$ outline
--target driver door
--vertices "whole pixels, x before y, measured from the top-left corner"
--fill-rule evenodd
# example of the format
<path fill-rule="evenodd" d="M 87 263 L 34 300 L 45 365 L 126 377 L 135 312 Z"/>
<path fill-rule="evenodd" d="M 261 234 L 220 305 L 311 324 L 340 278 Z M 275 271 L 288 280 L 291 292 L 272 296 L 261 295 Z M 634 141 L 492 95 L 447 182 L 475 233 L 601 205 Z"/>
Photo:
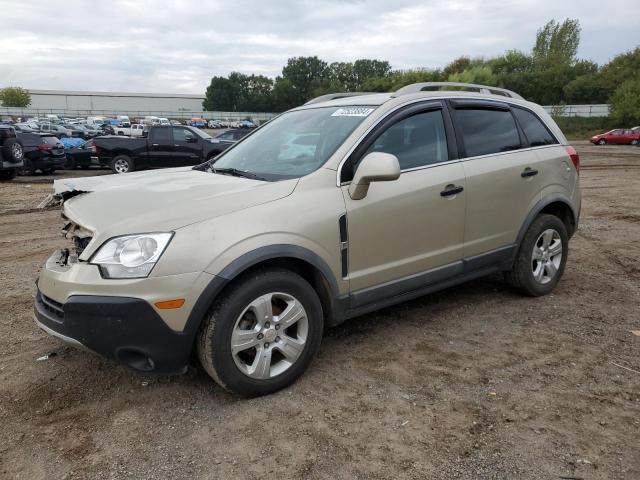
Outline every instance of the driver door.
<path fill-rule="evenodd" d="M 355 201 L 350 197 L 344 176 L 342 189 L 346 204 L 348 240 L 348 267 L 352 296 L 352 308 L 428 285 L 462 273 L 462 262 L 466 196 L 464 171 L 460 162 L 456 160 L 455 147 L 450 120 L 439 101 L 410 106 L 382 121 L 379 128 L 354 151 L 355 157 L 349 159 L 355 172 L 358 163 L 366 154 L 375 151 L 393 154 L 398 158 L 401 170 L 400 179 L 393 181 L 372 183 L 365 198 Z"/>

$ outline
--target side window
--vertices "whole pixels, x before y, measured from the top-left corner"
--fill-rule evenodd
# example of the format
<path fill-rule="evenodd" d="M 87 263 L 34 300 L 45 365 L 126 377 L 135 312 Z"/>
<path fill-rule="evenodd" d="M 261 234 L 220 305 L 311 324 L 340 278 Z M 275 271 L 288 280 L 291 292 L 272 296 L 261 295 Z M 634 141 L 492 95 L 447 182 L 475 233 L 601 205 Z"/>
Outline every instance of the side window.
<path fill-rule="evenodd" d="M 513 116 L 509 110 L 471 109 L 456 109 L 455 114 L 465 148 L 467 157 L 471 157 L 515 150 L 521 147 L 518 131 Z"/>
<path fill-rule="evenodd" d="M 387 128 L 374 142 L 363 155 L 363 157 L 372 152 L 381 152 L 393 154 L 399 159 L 400 169 L 404 170 L 443 162 L 448 160 L 448 154 L 444 123 L 441 109 L 416 114 L 400 121 Z"/>
<path fill-rule="evenodd" d="M 170 143 L 171 139 L 171 133 L 169 128 L 155 127 L 151 130 L 152 134 L 152 139 L 153 143 L 166 144 Z"/>
<path fill-rule="evenodd" d="M 233 140 L 233 132 L 226 132 L 221 134 L 216 137 L 215 138 L 223 140 Z"/>
<path fill-rule="evenodd" d="M 194 138 L 194 134 L 189 130 L 185 128 L 177 127 L 173 127 L 173 131 L 174 141 L 179 142 L 186 142 L 190 139 Z"/>
<path fill-rule="evenodd" d="M 513 108 L 513 111 L 531 147 L 555 144 L 559 143 L 558 142 L 549 131 L 539 118 L 531 112 L 518 108 Z"/>

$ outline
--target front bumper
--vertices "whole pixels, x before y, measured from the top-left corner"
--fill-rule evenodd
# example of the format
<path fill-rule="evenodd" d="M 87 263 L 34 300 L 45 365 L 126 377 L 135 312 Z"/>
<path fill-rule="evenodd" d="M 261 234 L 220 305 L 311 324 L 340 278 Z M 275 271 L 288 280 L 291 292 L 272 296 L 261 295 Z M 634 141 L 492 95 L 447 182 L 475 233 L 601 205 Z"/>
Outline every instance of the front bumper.
<path fill-rule="evenodd" d="M 81 345 L 104 356 L 124 364 L 134 370 L 161 373 L 181 373 L 187 367 L 199 321 L 204 313 L 194 307 L 202 292 L 214 277 L 210 274 L 197 272 L 167 276 L 120 280 L 102 279 L 97 266 L 82 262 L 60 265 L 60 252 L 55 252 L 47 261 L 40 274 L 34 308 L 36 323 L 48 333 L 76 346 Z M 175 298 L 185 298 L 185 304 L 177 309 L 160 310 L 154 306 L 156 302 Z"/>
<path fill-rule="evenodd" d="M 34 311 L 36 323 L 48 333 L 76 346 L 82 346 L 127 366 L 133 370 L 166 374 L 184 372 L 188 364 L 193 342 L 193 336 L 171 330 L 147 302 L 138 298 L 84 295 L 72 296 L 63 304 L 56 302 L 38 290 L 36 296 Z"/>

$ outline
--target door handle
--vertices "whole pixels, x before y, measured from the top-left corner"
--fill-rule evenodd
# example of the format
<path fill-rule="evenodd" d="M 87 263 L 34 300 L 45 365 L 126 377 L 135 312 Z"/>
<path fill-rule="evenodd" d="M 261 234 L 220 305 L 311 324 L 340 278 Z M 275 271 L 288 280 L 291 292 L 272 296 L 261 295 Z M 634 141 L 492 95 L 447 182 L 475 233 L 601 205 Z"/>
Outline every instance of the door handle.
<path fill-rule="evenodd" d="M 154 147 L 158 147 L 160 145 L 156 143 L 155 143 L 151 145 Z"/>
<path fill-rule="evenodd" d="M 443 197 L 452 196 L 462 192 L 465 189 L 461 186 L 457 186 L 453 184 L 450 184 L 446 186 L 444 190 L 439 193 Z"/>
<path fill-rule="evenodd" d="M 538 170 L 537 169 L 533 169 L 529 167 L 526 167 L 524 171 L 521 173 L 521 177 L 524 178 L 530 177 L 534 176 L 538 174 Z"/>

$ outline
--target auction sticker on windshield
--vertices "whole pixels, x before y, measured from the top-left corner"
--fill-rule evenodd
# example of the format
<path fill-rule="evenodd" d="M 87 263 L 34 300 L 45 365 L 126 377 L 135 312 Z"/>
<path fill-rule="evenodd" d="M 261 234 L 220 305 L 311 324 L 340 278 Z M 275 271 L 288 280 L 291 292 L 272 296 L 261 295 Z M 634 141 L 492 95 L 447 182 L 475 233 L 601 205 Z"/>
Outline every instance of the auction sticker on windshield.
<path fill-rule="evenodd" d="M 340 108 L 334 112 L 331 116 L 344 116 L 361 117 L 365 117 L 375 110 L 373 108 L 357 107 L 347 107 L 345 108 Z"/>

